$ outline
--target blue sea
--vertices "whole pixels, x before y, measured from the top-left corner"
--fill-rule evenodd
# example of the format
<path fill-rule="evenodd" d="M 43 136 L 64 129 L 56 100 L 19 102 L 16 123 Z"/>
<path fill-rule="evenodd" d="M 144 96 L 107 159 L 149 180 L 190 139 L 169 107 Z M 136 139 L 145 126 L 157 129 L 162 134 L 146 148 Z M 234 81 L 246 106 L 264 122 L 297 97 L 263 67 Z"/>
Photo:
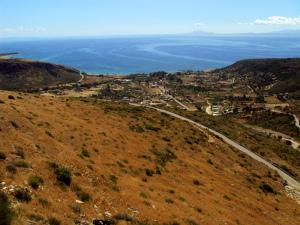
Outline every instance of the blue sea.
<path fill-rule="evenodd" d="M 120 74 L 145 73 L 164 70 L 170 72 L 189 70 L 205 70 L 227 66 L 239 60 L 253 58 L 300 57 L 300 37 L 266 36 L 215 36 L 179 35 L 169 35 L 167 36 L 120 37 L 100 38 L 85 38 L 20 40 L 16 39 L 12 40 L 0 40 L 0 53 L 9 52 L 17 52 L 21 53 L 17 57 L 49 62 L 70 66 L 92 74 Z"/>

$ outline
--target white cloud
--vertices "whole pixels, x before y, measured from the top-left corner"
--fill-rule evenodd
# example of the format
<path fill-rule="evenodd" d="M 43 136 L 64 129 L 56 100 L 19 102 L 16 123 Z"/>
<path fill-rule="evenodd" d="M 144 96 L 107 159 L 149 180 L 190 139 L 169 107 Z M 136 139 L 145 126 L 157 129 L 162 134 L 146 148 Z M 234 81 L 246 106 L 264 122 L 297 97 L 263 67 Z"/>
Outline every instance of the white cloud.
<path fill-rule="evenodd" d="M 20 34 L 32 35 L 36 34 L 43 33 L 47 30 L 46 29 L 42 27 L 28 27 L 21 26 L 17 27 L 10 27 L 12 28 L 4 27 L 0 27 L 0 35 L 6 35 L 4 36 L 11 35 L 22 35 Z"/>
<path fill-rule="evenodd" d="M 257 19 L 251 24 L 258 25 L 300 25 L 300 16 L 298 17 L 290 17 L 276 16 L 272 16 L 265 19 Z"/>

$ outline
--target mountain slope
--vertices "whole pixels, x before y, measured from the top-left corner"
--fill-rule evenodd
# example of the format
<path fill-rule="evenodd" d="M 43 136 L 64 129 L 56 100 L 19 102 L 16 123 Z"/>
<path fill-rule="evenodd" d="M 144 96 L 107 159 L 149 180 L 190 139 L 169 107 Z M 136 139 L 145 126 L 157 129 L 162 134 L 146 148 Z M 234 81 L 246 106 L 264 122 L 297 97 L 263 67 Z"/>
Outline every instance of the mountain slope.
<path fill-rule="evenodd" d="M 300 93 L 300 58 L 288 58 L 286 59 L 261 59 L 245 60 L 239 61 L 232 65 L 223 69 L 217 70 L 223 73 L 233 75 L 242 78 L 247 79 L 249 83 L 252 86 L 256 88 L 262 88 L 274 84 L 270 90 L 271 93 L 284 93 L 286 92 L 294 94 L 298 96 Z"/>
<path fill-rule="evenodd" d="M 91 99 L 58 98 L 9 92 L 0 92 L 0 152 L 5 156 L 0 162 L 0 175 L 1 189 L 8 195 L 16 215 L 14 224 L 23 224 L 30 219 L 38 224 L 47 224 L 48 218 L 55 218 L 63 224 L 75 224 L 74 221 L 90 221 L 94 218 L 102 219 L 110 216 L 119 224 L 282 224 L 297 224 L 300 216 L 300 207 L 295 201 L 287 197 L 283 189 L 283 182 L 275 173 L 253 160 L 231 148 L 215 137 L 211 137 L 186 123 L 151 110 L 137 108 L 124 104 L 98 101 Z M 27 202 L 19 199 L 15 193 L 18 188 L 27 188 L 30 192 L 31 200 Z M 35 190 L 29 177 L 34 175 L 43 179 Z M 69 174 L 72 180 L 67 180 Z"/>
<path fill-rule="evenodd" d="M 40 88 L 48 86 L 53 86 L 59 84 L 69 83 L 76 82 L 80 79 L 80 72 L 74 69 L 68 68 L 63 66 L 47 63 L 14 59 L 0 59 L 0 89 L 5 90 L 24 90 L 36 88 Z"/>

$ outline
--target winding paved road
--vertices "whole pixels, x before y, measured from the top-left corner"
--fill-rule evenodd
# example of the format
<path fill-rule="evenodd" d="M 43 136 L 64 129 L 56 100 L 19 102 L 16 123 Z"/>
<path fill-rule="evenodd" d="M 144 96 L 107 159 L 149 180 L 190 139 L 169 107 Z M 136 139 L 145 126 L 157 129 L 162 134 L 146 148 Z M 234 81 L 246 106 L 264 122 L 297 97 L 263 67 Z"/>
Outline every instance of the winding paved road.
<path fill-rule="evenodd" d="M 273 112 L 280 114 L 288 115 L 292 115 L 294 118 L 295 122 L 295 126 L 300 129 L 300 125 L 299 118 L 294 114 L 292 114 L 284 112 L 277 110 L 270 110 Z"/>
<path fill-rule="evenodd" d="M 293 140 L 295 139 L 287 135 L 270 129 L 266 129 L 258 126 L 248 125 L 243 125 L 249 128 L 257 131 L 268 135 L 274 138 L 279 139 L 280 136 L 282 141 L 290 141 L 292 145 L 291 145 L 295 150 L 300 151 L 299 145 L 300 147 L 300 142 Z"/>
<path fill-rule="evenodd" d="M 83 81 L 84 77 L 84 75 L 80 72 L 81 79 L 78 81 L 77 82 L 77 83 L 81 83 Z"/>
<path fill-rule="evenodd" d="M 271 169 L 277 171 L 278 174 L 286 181 L 288 185 L 292 187 L 298 191 L 300 191 L 300 183 L 289 175 L 269 162 L 258 155 L 249 150 L 235 142 L 224 135 L 218 132 L 203 125 L 185 117 L 179 115 L 172 112 L 154 107 L 148 106 L 144 106 L 151 109 L 152 109 L 184 121 L 185 121 L 198 127 L 205 131 L 207 131 L 213 134 L 221 139 L 226 143 L 242 152 L 246 154 L 255 160 L 259 162 L 264 164 Z M 139 106 L 141 106 L 137 104 L 133 104 L 131 105 Z"/>
<path fill-rule="evenodd" d="M 293 116 L 295 120 L 295 126 L 299 128 L 300 130 L 300 126 L 299 119 L 294 113 Z"/>

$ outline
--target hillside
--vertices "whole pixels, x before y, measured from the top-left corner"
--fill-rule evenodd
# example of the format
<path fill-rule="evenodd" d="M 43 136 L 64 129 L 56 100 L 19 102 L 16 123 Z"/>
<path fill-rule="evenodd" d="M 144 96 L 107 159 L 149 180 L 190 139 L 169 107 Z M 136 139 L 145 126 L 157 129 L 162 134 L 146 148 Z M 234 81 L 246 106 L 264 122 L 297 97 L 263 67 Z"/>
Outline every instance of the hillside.
<path fill-rule="evenodd" d="M 226 74 L 233 75 L 237 77 L 246 79 L 250 85 L 256 88 L 263 88 L 269 85 L 273 85 L 269 91 L 269 92 L 274 93 L 284 93 L 288 92 L 296 96 L 300 96 L 300 58 L 292 58 L 290 59 L 261 59 L 245 60 L 239 61 L 232 65 L 218 71 Z"/>
<path fill-rule="evenodd" d="M 0 89 L 5 90 L 24 90 L 36 88 L 39 88 L 61 84 L 76 82 L 81 78 L 79 71 L 73 69 L 58 65 L 47 63 L 31 61 L 15 59 L 0 59 Z"/>
<path fill-rule="evenodd" d="M 116 103 L 90 99 L 55 97 L 7 92 L 0 92 L 0 179 L 0 188 L 8 198 L 14 211 L 13 224 L 89 224 L 94 218 L 111 220 L 118 224 L 169 224 L 207 225 L 232 224 L 286 224 L 295 225 L 299 223 L 300 215 L 300 207 L 295 201 L 287 196 L 284 190 L 283 182 L 277 174 L 225 144 L 220 140 L 201 131 L 184 122 L 148 109 L 134 107 L 124 103 Z"/>

